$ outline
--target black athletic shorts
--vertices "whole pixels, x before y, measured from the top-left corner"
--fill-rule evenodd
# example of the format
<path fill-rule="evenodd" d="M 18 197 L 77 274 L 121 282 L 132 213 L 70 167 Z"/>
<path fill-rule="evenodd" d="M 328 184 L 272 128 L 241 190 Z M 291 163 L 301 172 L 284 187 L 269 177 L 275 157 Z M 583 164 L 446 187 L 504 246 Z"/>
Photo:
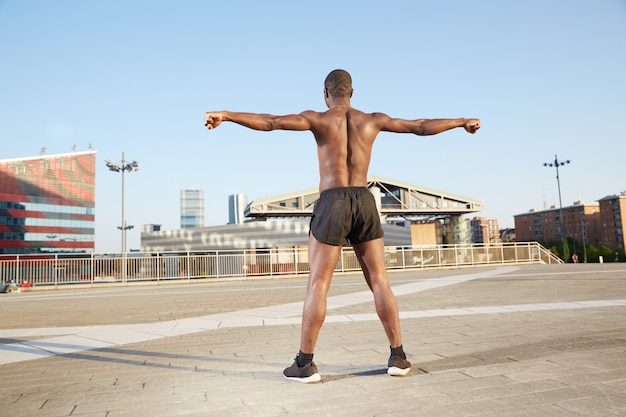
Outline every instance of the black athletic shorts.
<path fill-rule="evenodd" d="M 310 230 L 314 237 L 320 242 L 336 246 L 342 246 L 347 243 L 356 244 L 384 237 L 384 235 L 374 197 L 366 187 L 342 187 L 323 191 L 315 204 L 310 224 Z"/>

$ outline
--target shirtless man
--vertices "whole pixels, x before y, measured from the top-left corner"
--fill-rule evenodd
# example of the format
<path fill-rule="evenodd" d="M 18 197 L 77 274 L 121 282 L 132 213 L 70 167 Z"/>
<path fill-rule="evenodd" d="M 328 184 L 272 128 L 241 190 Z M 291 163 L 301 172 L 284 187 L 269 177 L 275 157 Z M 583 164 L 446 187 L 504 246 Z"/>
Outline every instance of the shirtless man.
<path fill-rule="evenodd" d="M 320 330 L 326 315 L 327 294 L 343 245 L 349 243 L 353 247 L 367 283 L 373 293 L 376 310 L 388 338 L 391 350 L 388 366 L 388 375 L 402 376 L 409 372 L 411 365 L 403 351 L 397 303 L 389 283 L 385 262 L 383 233 L 374 198 L 367 188 L 367 175 L 374 141 L 380 131 L 432 135 L 462 126 L 468 133 L 475 133 L 480 127 L 479 119 L 427 119 L 409 120 L 392 118 L 382 113 L 367 114 L 351 107 L 352 83 L 350 75 L 345 70 L 334 70 L 327 76 L 324 86 L 324 99 L 329 110 L 322 112 L 310 111 L 282 116 L 224 111 L 205 113 L 205 126 L 209 129 L 217 128 L 223 121 L 230 121 L 254 130 L 269 131 L 273 130 L 312 131 L 317 144 L 320 180 L 320 199 L 316 202 L 311 220 L 311 231 L 309 235 L 309 258 L 310 272 L 302 317 L 300 350 L 291 366 L 282 372 L 286 378 L 306 383 L 320 381 L 321 378 L 313 361 L 313 353 Z"/>

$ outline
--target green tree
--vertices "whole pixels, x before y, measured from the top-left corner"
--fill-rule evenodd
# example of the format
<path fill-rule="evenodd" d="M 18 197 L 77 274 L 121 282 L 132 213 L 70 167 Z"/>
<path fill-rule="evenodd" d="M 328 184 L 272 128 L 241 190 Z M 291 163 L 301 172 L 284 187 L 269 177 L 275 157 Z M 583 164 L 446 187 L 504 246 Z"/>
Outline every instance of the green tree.
<path fill-rule="evenodd" d="M 605 245 L 600 245 L 599 250 L 599 256 L 602 256 L 604 262 L 612 262 L 615 257 L 615 252 L 610 248 Z"/>
<path fill-rule="evenodd" d="M 599 260 L 599 250 L 593 245 L 588 243 L 587 248 L 587 256 L 588 262 L 593 263 L 597 263 Z"/>

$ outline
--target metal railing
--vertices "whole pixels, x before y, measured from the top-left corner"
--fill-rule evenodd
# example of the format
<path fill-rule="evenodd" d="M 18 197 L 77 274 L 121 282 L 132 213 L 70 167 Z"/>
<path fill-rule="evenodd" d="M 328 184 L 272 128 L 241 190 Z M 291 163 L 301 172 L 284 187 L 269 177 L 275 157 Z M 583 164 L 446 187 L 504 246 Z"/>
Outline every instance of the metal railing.
<path fill-rule="evenodd" d="M 156 253 L 133 253 L 108 255 L 97 254 L 73 255 L 66 254 L 48 255 L 0 255 L 0 280 L 3 287 L 12 282 L 20 285 L 26 282 L 35 287 L 57 287 L 61 285 L 80 284 L 98 285 L 103 284 L 125 284 L 140 282 L 182 281 L 204 279 L 243 278 L 252 277 L 309 274 L 308 253 L 306 248 L 276 248 L 263 250 L 228 250 L 199 253 L 162 252 Z M 536 242 L 521 242 L 517 243 L 458 245 L 441 245 L 385 248 L 387 270 L 405 270 L 431 268 L 447 268 L 504 264 L 537 264 L 564 263 L 560 259 Z M 346 273 L 361 270 L 356 255 L 349 246 L 342 250 L 335 272 Z"/>

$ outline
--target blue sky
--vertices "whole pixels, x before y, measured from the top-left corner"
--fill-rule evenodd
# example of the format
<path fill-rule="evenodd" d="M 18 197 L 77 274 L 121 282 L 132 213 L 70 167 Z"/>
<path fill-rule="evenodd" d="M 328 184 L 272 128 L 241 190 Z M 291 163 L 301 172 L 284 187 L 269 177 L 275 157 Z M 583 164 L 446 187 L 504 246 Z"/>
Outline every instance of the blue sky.
<path fill-rule="evenodd" d="M 560 170 L 563 205 L 582 200 L 589 202 L 626 190 L 626 137 L 623 125 L 626 119 L 626 0 L 427 1 L 350 2 L 238 1 L 74 1 L 0 0 L 0 143 L 0 160 L 38 155 L 44 146 L 48 155 L 87 150 L 90 145 L 97 150 L 96 252 L 120 250 L 121 177 L 104 166 L 107 159 L 119 162 L 123 150 L 128 160 L 139 160 L 141 171 L 125 175 L 126 221 L 136 228 L 128 232 L 128 248 L 139 248 L 139 225 L 153 222 L 171 230 L 179 227 L 179 194 L 181 189 L 205 189 L 207 226 L 227 223 L 229 194 L 246 193 L 248 201 L 317 186 L 318 176 L 315 144 L 309 132 L 255 132 L 228 123 L 209 133 L 203 126 L 204 111 L 223 109 L 281 114 L 324 109 L 323 80 L 329 71 L 342 67 L 352 73 L 355 91 L 352 104 L 366 112 L 378 111 L 402 118 L 481 117 L 482 129 L 474 136 L 459 129 L 430 137 L 381 133 L 375 145 L 370 174 L 480 200 L 486 209 L 477 215 L 497 218 L 501 227 L 514 227 L 513 215 L 559 203 L 554 169 L 542 166 L 555 158 L 572 161 Z"/>

